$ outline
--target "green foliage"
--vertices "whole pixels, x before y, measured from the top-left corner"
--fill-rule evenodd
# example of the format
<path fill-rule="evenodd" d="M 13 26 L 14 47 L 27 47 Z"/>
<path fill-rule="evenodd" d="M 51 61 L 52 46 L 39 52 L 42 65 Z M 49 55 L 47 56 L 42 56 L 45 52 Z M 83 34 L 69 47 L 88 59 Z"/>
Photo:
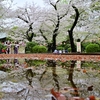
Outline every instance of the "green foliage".
<path fill-rule="evenodd" d="M 90 61 L 86 62 L 88 61 L 83 61 L 82 64 L 82 68 L 89 68 L 96 69 L 100 69 L 99 66 L 100 66 L 100 62 L 96 62 Z"/>
<path fill-rule="evenodd" d="M 96 11 L 98 10 L 99 12 L 100 8 L 100 2 L 96 1 L 97 2 L 93 2 L 90 7 L 92 11 L 93 10 L 97 10 Z"/>
<path fill-rule="evenodd" d="M 33 51 L 33 47 L 39 44 L 35 43 L 36 42 L 28 42 L 26 45 L 25 49 L 25 53 L 32 53 Z"/>
<path fill-rule="evenodd" d="M 66 26 L 66 29 L 70 29 L 72 27 L 71 23 L 70 25 Z"/>
<path fill-rule="evenodd" d="M 100 46 L 100 41 L 95 42 Z"/>
<path fill-rule="evenodd" d="M 68 3 L 69 0 L 61 0 L 62 4 L 63 3 L 69 4 Z"/>
<path fill-rule="evenodd" d="M 0 66 L 5 63 L 6 63 L 6 60 L 0 60 Z"/>
<path fill-rule="evenodd" d="M 75 14 L 73 15 L 71 15 L 70 18 L 75 19 Z"/>
<path fill-rule="evenodd" d="M 0 44 L 0 50 L 4 49 L 5 51 L 6 47 L 6 46 L 1 43 Z"/>
<path fill-rule="evenodd" d="M 82 52 L 85 52 L 86 46 L 90 44 L 90 42 L 83 42 L 81 45 Z"/>
<path fill-rule="evenodd" d="M 99 52 L 99 48 L 100 48 L 98 44 L 92 43 L 90 45 L 89 43 L 86 47 L 86 52 Z"/>
<path fill-rule="evenodd" d="M 66 44 L 64 48 L 65 48 L 66 51 L 69 47 L 70 49 L 70 44 Z"/>
<path fill-rule="evenodd" d="M 100 52 L 100 43 L 98 42 L 97 44 L 99 45 L 99 49 L 98 52 Z"/>
<path fill-rule="evenodd" d="M 6 62 L 6 60 L 2 59 L 4 60 L 0 60 L 0 70 L 3 71 L 8 71 L 8 68 L 6 67 L 4 67 L 4 65 Z"/>
<path fill-rule="evenodd" d="M 33 47 L 32 50 L 33 53 L 46 53 L 47 52 L 47 48 L 45 46 L 39 45 L 37 45 Z"/>
<path fill-rule="evenodd" d="M 14 42 L 15 40 L 10 37 L 6 37 L 6 41 L 9 41 L 7 40 L 12 41 Z"/>
<path fill-rule="evenodd" d="M 60 46 L 59 47 L 58 45 L 57 50 L 64 50 L 64 47 Z"/>
<path fill-rule="evenodd" d="M 30 65 L 28 66 L 36 66 L 43 65 L 47 62 L 46 61 L 40 60 L 28 60 L 28 62 L 26 62 Z"/>
<path fill-rule="evenodd" d="M 70 41 L 69 36 L 67 36 L 65 41 L 61 41 L 63 42 L 58 45 L 57 46 L 57 50 L 67 50 L 70 46 Z"/>
<path fill-rule="evenodd" d="M 68 50 L 68 52 L 71 52 L 71 47 L 69 47 Z"/>
<path fill-rule="evenodd" d="M 3 46 L 0 42 L 0 48 L 1 50 Z"/>
<path fill-rule="evenodd" d="M 11 29 L 16 30 L 18 29 L 18 26 L 15 26 Z"/>

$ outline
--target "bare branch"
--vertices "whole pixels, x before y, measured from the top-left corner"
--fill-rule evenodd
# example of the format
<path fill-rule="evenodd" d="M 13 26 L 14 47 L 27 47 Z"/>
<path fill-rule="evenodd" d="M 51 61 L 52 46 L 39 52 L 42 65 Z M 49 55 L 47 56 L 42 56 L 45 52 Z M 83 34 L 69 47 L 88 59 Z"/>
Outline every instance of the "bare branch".
<path fill-rule="evenodd" d="M 41 34 L 45 40 L 46 41 L 48 42 L 48 39 L 47 38 L 43 33 L 42 29 L 39 29 L 39 30 Z"/>
<path fill-rule="evenodd" d="M 56 7 L 57 3 L 57 1 L 55 5 L 49 0 L 50 4 L 53 6 L 56 11 L 57 11 L 57 5 Z M 60 0 L 58 0 L 58 1 L 59 1 Z"/>
<path fill-rule="evenodd" d="M 61 1 L 59 0 L 57 0 L 56 3 L 56 4 Z"/>
<path fill-rule="evenodd" d="M 89 34 L 85 37 L 83 41 L 80 42 L 83 43 L 91 34 L 92 33 Z"/>
<path fill-rule="evenodd" d="M 20 16 L 17 17 L 27 23 L 29 23 L 29 21 L 25 19 Z"/>

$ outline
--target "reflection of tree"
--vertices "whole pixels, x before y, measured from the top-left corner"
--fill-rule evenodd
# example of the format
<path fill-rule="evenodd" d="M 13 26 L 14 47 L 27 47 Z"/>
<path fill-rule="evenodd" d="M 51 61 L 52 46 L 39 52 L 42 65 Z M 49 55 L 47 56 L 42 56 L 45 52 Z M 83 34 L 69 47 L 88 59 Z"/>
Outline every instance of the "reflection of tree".
<path fill-rule="evenodd" d="M 78 96 L 79 96 L 79 95 L 76 85 L 74 83 L 73 79 L 73 75 L 75 64 L 76 61 L 71 61 L 71 65 L 69 69 L 69 75 L 68 79 L 71 83 L 72 87 L 74 88 L 75 94 L 73 95 Z"/>
<path fill-rule="evenodd" d="M 60 88 L 58 79 L 57 78 L 58 76 L 56 72 L 56 67 L 52 67 L 52 71 L 53 79 L 57 88 L 58 92 Z"/>
<path fill-rule="evenodd" d="M 34 72 L 33 74 L 32 69 L 28 69 L 26 72 L 26 78 L 29 82 L 29 85 L 32 86 L 32 79 L 34 75 Z"/>
<path fill-rule="evenodd" d="M 69 36 L 71 47 L 71 52 L 76 52 L 75 44 L 74 44 L 73 31 L 78 21 L 79 17 L 79 12 L 77 8 L 78 7 L 76 7 L 73 5 L 72 4 L 73 9 L 74 9 L 76 14 L 75 19 L 72 25 L 72 27 L 68 30 Z M 75 62 L 77 61 L 71 61 L 71 65 L 69 71 L 69 75 L 68 79 L 71 83 L 72 87 L 73 87 L 75 92 L 75 96 L 79 96 L 76 85 L 74 84 L 73 77 L 73 73 L 75 65 Z"/>
<path fill-rule="evenodd" d="M 47 63 L 47 67 L 46 68 L 40 77 L 39 80 L 40 82 L 42 80 L 44 75 L 47 73 L 48 67 L 52 67 L 52 71 L 53 81 L 56 83 L 54 85 L 56 86 L 58 91 L 59 91 L 60 88 L 58 78 L 57 80 L 58 76 L 56 72 L 56 61 L 52 60 L 48 60 Z"/>
<path fill-rule="evenodd" d="M 39 81 L 41 81 L 43 77 L 46 73 L 48 68 L 46 67 L 39 79 Z"/>

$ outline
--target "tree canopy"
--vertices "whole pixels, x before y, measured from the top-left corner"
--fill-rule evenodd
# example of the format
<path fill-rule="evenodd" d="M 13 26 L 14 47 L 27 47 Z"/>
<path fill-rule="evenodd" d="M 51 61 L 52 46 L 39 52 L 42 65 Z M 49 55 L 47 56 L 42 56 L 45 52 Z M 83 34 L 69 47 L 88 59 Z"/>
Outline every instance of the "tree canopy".
<path fill-rule="evenodd" d="M 16 37 L 20 36 L 20 38 L 30 41 L 36 41 L 40 43 L 42 43 L 41 42 L 46 44 L 51 43 L 53 43 L 54 46 L 59 43 L 65 40 L 68 34 L 68 30 L 72 27 L 75 17 L 75 12 L 72 6 L 73 5 L 79 10 L 79 14 L 80 16 L 78 20 L 77 24 L 74 29 L 73 32 L 74 41 L 80 38 L 82 42 L 83 41 L 87 39 L 92 38 L 99 39 L 100 35 L 99 36 L 100 28 L 100 4 L 99 0 L 44 0 L 45 4 L 46 2 L 46 6 L 45 8 L 41 8 L 35 5 L 33 1 L 32 4 L 27 4 L 22 7 L 16 8 L 18 9 L 13 9 L 13 2 L 9 1 L 9 2 L 5 0 L 1 0 L 0 3 L 0 14 L 1 12 L 0 19 L 0 31 L 5 30 L 9 35 L 7 36 L 10 36 L 15 39 L 14 36 Z M 55 40 L 56 38 L 56 42 L 54 42 Z M 56 48 L 55 46 L 54 49 Z"/>

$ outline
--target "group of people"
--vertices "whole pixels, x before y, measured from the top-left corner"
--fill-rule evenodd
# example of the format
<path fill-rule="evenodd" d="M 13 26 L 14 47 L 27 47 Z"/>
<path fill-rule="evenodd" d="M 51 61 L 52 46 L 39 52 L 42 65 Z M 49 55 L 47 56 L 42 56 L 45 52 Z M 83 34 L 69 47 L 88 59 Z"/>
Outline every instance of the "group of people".
<path fill-rule="evenodd" d="M 10 54 L 18 54 L 19 44 L 19 42 L 18 41 L 14 42 L 13 43 L 9 41 L 6 41 L 2 44 L 4 44 L 6 48 L 4 52 L 1 53 Z M 18 59 L 14 59 L 14 64 L 18 64 Z M 7 59 L 8 64 L 10 61 L 10 59 Z"/>
<path fill-rule="evenodd" d="M 18 54 L 19 44 L 17 40 L 15 43 L 11 43 L 10 41 L 6 41 L 4 44 L 6 47 L 5 53 L 8 54 L 15 53 L 13 54 Z"/>
<path fill-rule="evenodd" d="M 54 53 L 57 54 L 68 53 L 68 51 L 66 50 L 56 50 L 58 49 L 54 50 L 53 54 Z"/>

